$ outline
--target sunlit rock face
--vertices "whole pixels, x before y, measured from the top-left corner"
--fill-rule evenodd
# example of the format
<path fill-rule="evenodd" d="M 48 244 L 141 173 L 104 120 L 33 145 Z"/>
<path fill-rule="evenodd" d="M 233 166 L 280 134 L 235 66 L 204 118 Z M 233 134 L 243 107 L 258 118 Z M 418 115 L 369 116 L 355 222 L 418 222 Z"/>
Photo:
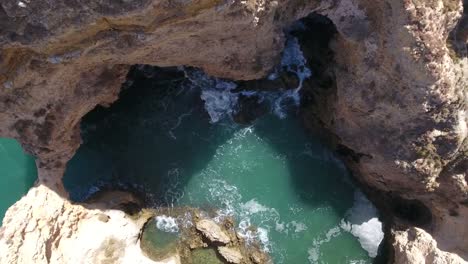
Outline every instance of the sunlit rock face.
<path fill-rule="evenodd" d="M 178 255 L 174 254 L 170 256 L 165 260 L 160 262 L 154 262 L 143 254 L 139 246 L 139 233 L 146 220 L 143 216 L 132 218 L 123 211 L 112 208 L 112 199 L 126 201 L 132 196 L 121 191 L 110 194 L 105 201 L 95 200 L 84 205 L 72 204 L 44 186 L 31 188 L 29 193 L 9 209 L 5 217 L 1 231 L 0 250 L 0 263 L 106 263 L 171 264 L 180 263 Z M 17 219 L 28 219 L 19 221 Z"/>
<path fill-rule="evenodd" d="M 265 76 L 278 60 L 284 44 L 283 29 L 295 20 L 313 11 L 327 16 L 335 23 L 338 33 L 332 43 L 335 62 L 331 68 L 335 76 L 336 91 L 326 105 L 330 113 L 317 116 L 353 157 L 351 164 L 357 176 L 362 182 L 380 191 L 384 199 L 396 196 L 418 200 L 431 212 L 432 220 L 423 227 L 437 240 L 440 249 L 467 257 L 466 202 L 468 198 L 467 171 L 467 58 L 461 52 L 452 52 L 446 41 L 455 26 L 462 29 L 454 34 L 463 37 L 466 23 L 458 23 L 462 13 L 462 0 L 403 1 L 381 2 L 361 0 L 323 1 L 204 1 L 194 2 L 138 1 L 116 3 L 112 1 L 89 1 L 77 3 L 73 1 L 7 1 L 0 3 L 0 135 L 18 139 L 28 151 L 36 155 L 40 182 L 64 195 L 61 179 L 66 164 L 80 144 L 79 123 L 82 116 L 99 104 L 107 105 L 115 101 L 130 64 L 149 64 L 163 66 L 189 65 L 202 68 L 211 75 L 236 79 L 253 79 Z M 401 221 L 403 226 L 413 226 L 413 221 Z M 395 240 L 400 244 L 407 240 Z M 46 212 L 53 215 L 61 212 Z"/>
<path fill-rule="evenodd" d="M 1 5 L 0 18 L 6 25 L 0 33 L 0 66 L 1 130 L 0 135 L 19 138 L 26 149 L 40 158 L 39 178 L 60 189 L 60 180 L 65 165 L 80 143 L 78 124 L 82 116 L 99 104 L 106 105 L 117 99 L 118 92 L 131 64 L 148 64 L 162 66 L 172 66 L 187 65 L 199 67 L 211 75 L 236 79 L 251 79 L 263 77 L 276 63 L 284 45 L 283 28 L 319 5 L 318 0 L 305 3 L 266 1 L 203 1 L 193 2 L 137 1 L 117 3 L 107 1 L 99 2 L 91 1 L 85 2 L 56 1 L 52 4 L 47 1 L 4 1 Z"/>

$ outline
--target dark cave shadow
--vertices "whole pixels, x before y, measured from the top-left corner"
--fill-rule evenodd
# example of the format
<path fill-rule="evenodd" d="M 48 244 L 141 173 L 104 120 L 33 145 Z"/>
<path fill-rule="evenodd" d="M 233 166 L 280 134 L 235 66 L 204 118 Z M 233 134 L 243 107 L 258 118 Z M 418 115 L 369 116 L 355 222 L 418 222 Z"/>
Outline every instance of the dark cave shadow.
<path fill-rule="evenodd" d="M 200 98 L 198 89 L 190 89 L 182 72 L 176 68 L 161 68 L 146 66 L 139 69 L 134 68 L 129 74 L 129 79 L 133 81 L 128 89 L 123 89 L 118 101 L 108 108 L 99 107 L 84 117 L 82 124 L 82 135 L 84 142 L 73 159 L 68 164 L 64 179 L 64 184 L 74 202 L 81 202 L 99 189 L 122 189 L 140 193 L 147 193 L 146 202 L 153 206 L 170 206 L 180 195 L 190 177 L 203 169 L 212 158 L 218 146 L 224 143 L 233 134 L 214 126 L 210 126 L 209 117 Z M 178 138 L 178 133 L 192 131 L 191 135 Z"/>

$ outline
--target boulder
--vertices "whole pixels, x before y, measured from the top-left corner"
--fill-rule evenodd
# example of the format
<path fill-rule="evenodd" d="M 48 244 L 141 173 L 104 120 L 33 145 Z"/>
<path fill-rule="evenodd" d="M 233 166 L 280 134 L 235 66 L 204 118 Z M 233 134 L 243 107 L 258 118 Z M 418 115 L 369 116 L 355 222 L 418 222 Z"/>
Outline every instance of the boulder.
<path fill-rule="evenodd" d="M 202 233 L 206 238 L 212 242 L 218 242 L 224 244 L 228 244 L 231 240 L 230 238 L 222 228 L 212 220 L 206 219 L 204 219 L 196 223 L 196 229 Z"/>
<path fill-rule="evenodd" d="M 243 256 L 239 249 L 238 248 L 228 247 L 222 246 L 224 247 L 218 247 L 218 252 L 222 255 L 224 259 L 230 263 L 232 263 L 237 264 L 242 262 Z"/>

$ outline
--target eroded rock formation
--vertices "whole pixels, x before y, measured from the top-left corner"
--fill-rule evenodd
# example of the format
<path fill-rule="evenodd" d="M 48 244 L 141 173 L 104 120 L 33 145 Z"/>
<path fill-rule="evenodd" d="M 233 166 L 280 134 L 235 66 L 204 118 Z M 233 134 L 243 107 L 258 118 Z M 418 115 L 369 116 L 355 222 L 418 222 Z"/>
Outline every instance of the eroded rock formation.
<path fill-rule="evenodd" d="M 143 254 L 140 248 L 138 238 L 142 227 L 147 218 L 134 219 L 120 210 L 109 209 L 107 202 L 100 202 L 96 201 L 85 206 L 72 204 L 44 186 L 40 186 L 33 189 L 24 197 L 9 209 L 4 219 L 4 227 L 0 232 L 0 263 L 33 263 L 37 264 L 56 263 L 97 263 L 174 264 L 180 263 L 178 255 L 173 256 L 162 262 L 154 262 Z M 114 193 L 112 197 L 123 202 L 127 195 Z"/>
<path fill-rule="evenodd" d="M 26 198 L 10 209 L 2 227 L 1 248 L 9 260 L 26 263 L 32 255 L 44 262 L 54 257 L 65 241 L 57 238 L 77 235 L 77 221 L 89 213 L 87 209 L 67 210 L 74 207 L 57 194 L 66 197 L 61 180 L 66 164 L 80 144 L 79 123 L 82 116 L 99 104 L 107 105 L 116 100 L 121 85 L 131 64 L 148 64 L 162 66 L 188 65 L 203 68 L 208 74 L 239 80 L 262 78 L 277 61 L 284 43 L 283 29 L 299 18 L 313 12 L 328 16 L 334 23 L 338 32 L 332 44 L 336 61 L 332 67 L 336 80 L 336 91 L 326 105 L 327 113 L 319 112 L 317 119 L 336 136 L 341 145 L 353 158 L 350 164 L 359 180 L 376 190 L 383 199 L 388 199 L 391 211 L 406 212 L 393 202 L 394 197 L 416 201 L 430 212 L 430 221 L 425 223 L 424 241 L 437 240 L 424 249 L 453 260 L 455 264 L 461 261 L 456 254 L 468 259 L 468 230 L 465 223 L 468 218 L 467 96 L 468 74 L 467 58 L 450 49 L 447 39 L 455 26 L 464 30 L 461 0 L 419 0 L 379 1 L 357 0 L 300 1 L 296 0 L 220 1 L 201 0 L 191 1 L 138 0 L 134 1 L 26 1 L 3 0 L 0 7 L 0 136 L 17 138 L 26 149 L 38 158 L 39 182 Z M 417 244 L 409 233 L 417 222 L 403 214 L 394 221 L 393 233 L 396 258 L 410 260 Z M 34 211 L 37 225 L 28 223 Z M 40 247 L 28 244 L 43 241 Z M 36 207 L 36 202 L 41 202 L 42 209 Z"/>

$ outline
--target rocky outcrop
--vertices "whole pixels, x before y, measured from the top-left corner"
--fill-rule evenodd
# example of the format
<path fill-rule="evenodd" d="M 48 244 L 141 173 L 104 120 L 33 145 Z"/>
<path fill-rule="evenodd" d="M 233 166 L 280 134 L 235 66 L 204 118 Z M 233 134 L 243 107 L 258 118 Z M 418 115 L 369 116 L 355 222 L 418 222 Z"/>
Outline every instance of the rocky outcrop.
<path fill-rule="evenodd" d="M 171 207 L 146 208 L 141 211 L 139 215 L 145 215 L 148 220 L 145 225 L 141 233 L 140 244 L 143 253 L 151 259 L 155 261 L 164 260 L 171 256 L 177 255 L 180 259 L 181 263 L 226 263 L 261 264 L 271 263 L 270 255 L 262 250 L 261 242 L 256 239 L 247 240 L 237 232 L 235 220 L 230 217 L 215 217 L 216 221 L 209 217 L 210 213 L 196 208 L 175 206 Z M 253 230 L 255 226 L 248 226 Z"/>
<path fill-rule="evenodd" d="M 411 228 L 403 231 L 398 231 L 394 233 L 395 240 L 394 244 L 395 248 L 395 263 L 413 263 L 417 264 L 430 263 L 448 264 L 453 263 L 464 263 L 464 261 L 457 255 L 442 251 L 437 248 L 437 244 L 428 233 L 421 229 L 417 228 Z"/>
<path fill-rule="evenodd" d="M 197 230 L 201 232 L 207 239 L 212 242 L 216 242 L 224 244 L 228 244 L 231 240 L 229 236 L 221 229 L 221 227 L 212 220 L 208 219 L 204 219 L 197 222 L 196 225 Z"/>
<path fill-rule="evenodd" d="M 243 257 L 241 253 L 238 249 L 234 248 L 226 247 L 219 247 L 218 250 L 221 255 L 228 263 L 233 263 L 238 264 L 242 262 Z"/>
<path fill-rule="evenodd" d="M 410 215 L 395 202 L 394 197 L 419 201 L 418 206 L 429 210 L 431 218 L 424 225 L 426 242 L 432 235 L 440 249 L 468 258 L 468 232 L 465 226 L 468 216 L 467 75 L 467 59 L 451 51 L 446 40 L 461 17 L 462 0 L 394 1 L 345 0 L 301 1 L 294 0 L 222 1 L 199 0 L 186 2 L 145 0 L 127 1 L 45 1 L 22 1 L 4 0 L 0 6 L 0 135 L 18 139 L 26 149 L 38 158 L 39 186 L 9 210 L 2 229 L 1 247 L 3 259 L 25 261 L 35 257 L 41 263 L 62 258 L 59 252 L 69 237 L 75 237 L 81 219 L 89 211 L 78 209 L 59 196 L 66 197 L 61 180 L 66 164 L 80 144 L 79 123 L 82 116 L 98 105 L 107 105 L 115 101 L 130 64 L 149 64 L 161 66 L 188 65 L 203 68 L 208 74 L 240 80 L 262 78 L 276 62 L 284 42 L 282 30 L 295 20 L 313 11 L 328 16 L 339 31 L 332 44 L 336 61 L 331 68 L 336 79 L 336 90 L 325 106 L 329 111 L 318 116 L 322 125 L 335 135 L 343 148 L 352 157 L 350 164 L 359 180 L 377 190 L 386 201 L 389 211 L 400 218 L 408 228 L 418 224 L 418 215 Z M 412 246 L 423 245 L 410 239 L 397 238 L 412 229 L 400 228 L 393 233 L 395 251 L 411 251 Z M 438 252 L 434 243 L 423 250 Z"/>

